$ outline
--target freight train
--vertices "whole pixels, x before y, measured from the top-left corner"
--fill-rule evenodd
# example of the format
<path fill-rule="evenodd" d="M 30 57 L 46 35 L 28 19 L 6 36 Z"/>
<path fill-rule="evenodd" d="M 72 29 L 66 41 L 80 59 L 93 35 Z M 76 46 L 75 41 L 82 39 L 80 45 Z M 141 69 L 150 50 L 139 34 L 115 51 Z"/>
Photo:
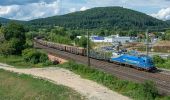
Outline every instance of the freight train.
<path fill-rule="evenodd" d="M 151 71 L 156 70 L 156 68 L 153 63 L 151 58 L 149 56 L 143 55 L 130 54 L 123 52 L 113 52 L 111 56 L 108 56 L 104 53 L 99 53 L 95 51 L 92 51 L 91 49 L 90 53 L 90 57 L 94 59 L 107 61 L 110 62 L 118 64 L 132 67 L 138 69 L 147 71 Z M 42 39 L 36 38 L 34 38 L 34 42 L 42 45 L 45 46 L 59 50 L 64 51 L 75 54 L 85 56 L 87 55 L 87 50 L 84 48 L 72 46 L 67 45 L 63 44 L 55 43 L 46 41 Z"/>

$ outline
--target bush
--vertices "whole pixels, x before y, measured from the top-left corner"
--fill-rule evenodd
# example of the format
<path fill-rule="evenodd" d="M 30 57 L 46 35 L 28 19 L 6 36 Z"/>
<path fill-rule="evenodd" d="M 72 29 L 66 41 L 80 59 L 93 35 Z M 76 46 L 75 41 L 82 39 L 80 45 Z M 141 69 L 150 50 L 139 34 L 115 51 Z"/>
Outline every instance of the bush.
<path fill-rule="evenodd" d="M 156 54 L 153 58 L 153 60 L 155 64 L 157 67 L 170 69 L 170 58 L 164 59 L 157 55 Z"/>
<path fill-rule="evenodd" d="M 53 62 L 52 62 L 48 60 L 44 62 L 43 65 L 44 66 L 48 66 L 53 65 Z"/>
<path fill-rule="evenodd" d="M 5 43 L 1 43 L 0 51 L 0 55 L 7 56 L 11 55 L 13 53 L 14 49 L 13 47 L 12 49 L 12 45 L 8 42 L 3 42 Z"/>
<path fill-rule="evenodd" d="M 35 49 L 25 49 L 24 51 L 23 49 L 22 55 L 24 59 L 26 62 L 30 62 L 34 64 L 43 63 L 47 61 L 48 61 L 48 56 L 46 54 Z"/>
<path fill-rule="evenodd" d="M 154 83 L 150 81 L 146 81 L 146 82 L 142 84 L 140 88 L 138 88 L 138 92 L 137 93 L 139 94 L 137 94 L 141 99 L 146 100 L 153 100 L 157 97 L 159 96 L 158 91 L 156 88 Z"/>
<path fill-rule="evenodd" d="M 153 61 L 155 64 L 164 63 L 165 61 L 163 58 L 157 55 L 154 55 L 153 57 Z"/>
<path fill-rule="evenodd" d="M 170 67 L 170 60 L 166 60 L 166 62 L 164 63 L 160 63 L 155 66 L 157 66 L 162 68 L 166 68 L 169 69 Z"/>

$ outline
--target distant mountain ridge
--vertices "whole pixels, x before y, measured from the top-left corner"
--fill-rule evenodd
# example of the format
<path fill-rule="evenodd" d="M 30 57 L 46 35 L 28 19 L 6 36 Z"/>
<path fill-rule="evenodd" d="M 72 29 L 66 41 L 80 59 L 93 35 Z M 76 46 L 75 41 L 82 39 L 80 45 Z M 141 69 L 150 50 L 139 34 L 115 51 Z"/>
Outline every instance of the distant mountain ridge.
<path fill-rule="evenodd" d="M 0 23 L 4 25 L 12 21 L 14 21 L 18 23 L 26 24 L 26 21 L 15 20 L 4 18 L 0 17 Z"/>
<path fill-rule="evenodd" d="M 9 22 L 11 20 L 4 18 L 0 17 L 0 22 L 1 24 L 5 24 Z"/>
<path fill-rule="evenodd" d="M 170 25 L 170 20 L 165 21 Z"/>
<path fill-rule="evenodd" d="M 36 27 L 47 26 L 53 26 L 51 25 L 61 26 L 73 29 L 100 29 L 98 28 L 107 29 L 113 29 L 117 30 L 120 29 L 124 30 L 137 29 L 156 28 L 168 27 L 168 26 L 167 22 L 160 20 L 159 20 L 148 15 L 140 12 L 125 8 L 119 7 L 97 7 L 99 8 L 95 8 L 89 9 L 85 11 L 81 11 L 68 14 L 59 16 L 55 16 L 46 18 L 37 19 L 27 22 L 31 25 L 38 26 Z"/>

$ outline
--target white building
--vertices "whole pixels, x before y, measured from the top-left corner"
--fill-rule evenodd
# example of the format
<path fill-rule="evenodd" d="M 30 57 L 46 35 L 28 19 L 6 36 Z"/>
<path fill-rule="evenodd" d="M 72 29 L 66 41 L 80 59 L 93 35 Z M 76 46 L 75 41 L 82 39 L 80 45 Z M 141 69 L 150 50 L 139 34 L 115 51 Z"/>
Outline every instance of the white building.
<path fill-rule="evenodd" d="M 113 36 L 106 37 L 96 36 L 92 36 L 90 37 L 91 41 L 96 42 L 100 42 L 98 43 L 102 42 L 111 43 L 118 42 L 125 43 L 129 42 L 133 42 L 137 39 L 136 38 L 126 37 L 125 36 L 121 37 L 118 35 L 111 35 Z"/>

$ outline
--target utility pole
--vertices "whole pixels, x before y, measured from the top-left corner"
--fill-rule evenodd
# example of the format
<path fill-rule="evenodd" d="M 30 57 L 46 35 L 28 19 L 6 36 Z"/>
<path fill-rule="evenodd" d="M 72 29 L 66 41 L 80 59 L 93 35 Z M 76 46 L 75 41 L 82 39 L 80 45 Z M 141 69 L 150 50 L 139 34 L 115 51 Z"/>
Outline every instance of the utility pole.
<path fill-rule="evenodd" d="M 90 67 L 90 49 L 89 44 L 90 46 L 89 39 L 89 33 L 87 29 L 87 57 L 88 63 L 88 67 Z"/>
<path fill-rule="evenodd" d="M 147 28 L 145 35 L 146 35 L 146 53 L 148 57 L 149 53 L 149 44 L 148 37 L 149 39 L 148 33 L 149 35 L 148 30 Z"/>

